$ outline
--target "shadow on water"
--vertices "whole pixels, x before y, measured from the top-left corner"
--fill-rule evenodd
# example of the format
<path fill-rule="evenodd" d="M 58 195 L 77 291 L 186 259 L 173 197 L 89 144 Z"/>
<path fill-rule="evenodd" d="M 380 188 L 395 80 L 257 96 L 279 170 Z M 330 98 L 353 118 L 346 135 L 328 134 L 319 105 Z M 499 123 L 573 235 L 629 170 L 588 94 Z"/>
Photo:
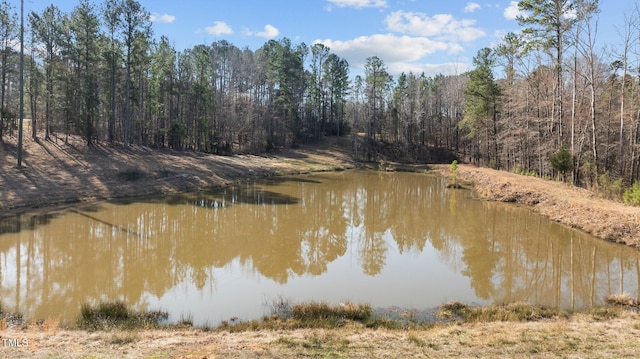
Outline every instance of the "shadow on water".
<path fill-rule="evenodd" d="M 129 205 L 137 203 L 160 203 L 170 205 L 191 205 L 203 208 L 225 208 L 235 204 L 270 205 L 287 205 L 299 203 L 300 199 L 292 196 L 266 190 L 258 186 L 251 184 L 246 185 L 234 185 L 215 189 L 205 192 L 176 194 L 162 197 L 132 198 L 116 199 L 108 202 L 119 205 Z"/>
<path fill-rule="evenodd" d="M 299 203 L 301 199 L 291 196 L 266 190 L 260 187 L 257 182 L 246 184 L 223 187 L 204 192 L 175 194 L 161 197 L 154 196 L 148 197 L 135 197 L 110 200 L 106 202 L 118 205 L 131 205 L 139 203 L 164 204 L 175 206 L 182 205 L 191 205 L 196 207 L 213 209 L 230 207 L 235 204 L 266 205 L 291 205 Z M 25 230 L 34 230 L 40 226 L 49 224 L 54 219 L 60 216 L 62 212 L 57 211 L 46 214 L 22 214 L 14 216 L 0 218 L 0 235 L 10 233 L 18 233 Z M 98 213 L 104 208 L 99 202 L 89 204 L 82 204 L 63 212 L 72 212 L 96 220 L 85 213 Z M 278 184 L 288 182 L 322 183 L 314 180 L 302 178 L 283 177 L 260 181 L 262 185 Z M 104 223 L 114 227 L 118 227 L 109 223 Z"/>
<path fill-rule="evenodd" d="M 255 183 L 259 185 L 276 185 L 285 183 L 290 182 L 302 183 L 321 184 L 322 182 L 318 180 L 304 177 L 270 177 L 272 178 L 267 178 L 256 181 Z"/>
<path fill-rule="evenodd" d="M 23 215 L 19 215 L 11 217 L 0 218 L 0 235 L 10 233 L 18 233 L 24 230 L 33 230 L 39 226 L 49 224 L 52 220 L 58 216 L 58 214 L 49 214 L 27 215 L 21 214 Z"/>
<path fill-rule="evenodd" d="M 275 192 L 265 190 L 259 186 L 249 185 L 236 185 L 215 190 L 207 193 L 208 195 L 213 197 L 213 200 L 220 200 L 224 203 L 229 203 L 233 204 L 238 203 L 257 205 L 267 204 L 274 205 L 284 205 L 297 204 L 301 199 L 292 196 Z"/>

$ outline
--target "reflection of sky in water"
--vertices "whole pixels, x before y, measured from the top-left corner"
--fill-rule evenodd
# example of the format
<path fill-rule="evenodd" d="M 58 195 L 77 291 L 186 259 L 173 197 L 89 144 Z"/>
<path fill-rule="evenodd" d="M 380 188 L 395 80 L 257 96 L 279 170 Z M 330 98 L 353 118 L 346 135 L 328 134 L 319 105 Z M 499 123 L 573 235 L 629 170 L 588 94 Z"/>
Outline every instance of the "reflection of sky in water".
<path fill-rule="evenodd" d="M 474 303 L 526 301 L 541 305 L 577 308 L 600 303 L 609 294 L 623 292 L 636 297 L 640 270 L 639 254 L 632 249 L 606 243 L 544 219 L 518 206 L 470 200 L 469 192 L 445 189 L 441 179 L 418 174 L 365 172 L 355 171 L 270 180 L 255 184 L 242 184 L 203 194 L 178 195 L 163 199 L 132 199 L 119 203 L 103 203 L 40 219 L 25 218 L 19 222 L 0 221 L 0 296 L 4 307 L 23 311 L 29 317 L 60 316 L 65 320 L 74 320 L 82 303 L 103 300 L 122 300 L 131 306 L 169 310 L 172 321 L 191 317 L 196 324 L 215 324 L 233 317 L 256 319 L 269 312 L 271 303 L 281 297 L 295 302 L 315 301 L 368 303 L 375 307 L 432 308 L 451 300 Z"/>
<path fill-rule="evenodd" d="M 237 259 L 223 268 L 213 269 L 214 283 L 208 283 L 202 290 L 198 290 L 191 282 L 180 283 L 166 292 L 161 298 L 147 297 L 150 307 L 166 309 L 173 314 L 168 320 L 179 320 L 190 315 L 196 324 L 218 323 L 236 316 L 242 320 L 255 319 L 269 313 L 271 304 L 280 298 L 290 299 L 294 302 L 314 301 L 367 303 L 383 308 L 395 306 L 405 308 L 426 309 L 435 307 L 450 300 L 463 300 L 475 297 L 468 278 L 453 270 L 438 259 L 437 252 L 430 247 L 422 253 L 406 253 L 400 256 L 397 249 L 392 243 L 384 270 L 375 276 L 363 276 L 361 266 L 350 247 L 346 254 L 328 265 L 327 271 L 319 276 L 308 275 L 294 276 L 284 285 L 278 283 L 250 270 L 250 265 L 242 266 Z M 474 303 L 482 304 L 484 301 L 474 299 Z"/>

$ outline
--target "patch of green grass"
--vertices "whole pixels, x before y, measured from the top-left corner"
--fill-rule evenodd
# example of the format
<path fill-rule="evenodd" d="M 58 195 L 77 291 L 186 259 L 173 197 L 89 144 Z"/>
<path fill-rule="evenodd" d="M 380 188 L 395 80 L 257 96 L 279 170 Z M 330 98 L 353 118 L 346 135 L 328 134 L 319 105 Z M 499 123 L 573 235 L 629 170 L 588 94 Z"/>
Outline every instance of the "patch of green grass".
<path fill-rule="evenodd" d="M 590 314 L 594 320 L 601 321 L 617 318 L 621 315 L 622 311 L 619 307 L 597 307 L 599 308 L 594 308 L 588 311 L 588 314 Z"/>
<path fill-rule="evenodd" d="M 407 338 L 410 342 L 419 347 L 426 347 L 427 345 L 427 343 L 423 340 L 417 337 L 417 336 L 413 334 L 409 334 Z"/>
<path fill-rule="evenodd" d="M 291 311 L 291 315 L 294 320 L 308 323 L 321 322 L 333 322 L 338 323 L 345 320 L 363 322 L 369 319 L 372 313 L 372 308 L 368 305 L 363 305 L 351 303 L 346 303 L 335 306 L 331 306 L 326 303 L 318 303 L 312 302 L 293 305 Z"/>
<path fill-rule="evenodd" d="M 137 334 L 129 332 L 125 333 L 120 333 L 114 334 L 111 338 L 110 343 L 114 345 L 123 345 L 127 344 L 132 343 L 138 340 L 138 338 Z"/>
<path fill-rule="evenodd" d="M 312 335 L 314 336 L 307 336 L 305 337 L 306 341 L 302 344 L 303 347 L 307 349 L 322 349 L 322 347 L 323 341 L 316 335 Z"/>
<path fill-rule="evenodd" d="M 159 326 L 161 322 L 168 318 L 168 313 L 161 311 L 137 311 L 131 310 L 122 302 L 117 301 L 115 302 L 104 302 L 94 306 L 86 304 L 82 306 L 80 315 L 77 321 L 78 327 L 82 329 L 95 330 L 103 330 L 115 328 L 122 329 L 154 328 Z"/>
<path fill-rule="evenodd" d="M 297 343 L 289 338 L 281 337 L 279 337 L 276 341 L 277 344 L 283 345 L 290 348 L 293 348 L 297 346 Z"/>

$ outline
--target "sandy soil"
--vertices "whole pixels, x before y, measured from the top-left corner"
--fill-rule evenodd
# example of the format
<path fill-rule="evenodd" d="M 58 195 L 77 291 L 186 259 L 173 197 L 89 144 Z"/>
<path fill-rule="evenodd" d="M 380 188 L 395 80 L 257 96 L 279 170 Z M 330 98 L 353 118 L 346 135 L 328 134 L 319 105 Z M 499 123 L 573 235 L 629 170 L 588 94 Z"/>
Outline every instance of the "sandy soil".
<path fill-rule="evenodd" d="M 607 240 L 626 244 L 640 249 L 640 207 L 629 206 L 622 203 L 603 199 L 593 192 L 564 183 L 484 168 L 480 168 L 467 165 L 460 165 L 458 172 L 458 177 L 463 180 L 472 182 L 476 195 L 486 200 L 519 203 L 530 207 L 535 211 L 555 221 L 584 231 L 597 237 Z M 440 165 L 434 167 L 445 176 L 449 176 L 449 166 Z"/>

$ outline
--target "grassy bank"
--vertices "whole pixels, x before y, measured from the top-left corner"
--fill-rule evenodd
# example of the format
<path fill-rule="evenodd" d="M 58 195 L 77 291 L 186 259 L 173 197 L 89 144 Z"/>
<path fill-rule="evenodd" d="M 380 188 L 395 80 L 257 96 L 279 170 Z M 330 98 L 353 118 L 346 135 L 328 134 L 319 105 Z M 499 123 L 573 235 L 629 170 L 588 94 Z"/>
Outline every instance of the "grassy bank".
<path fill-rule="evenodd" d="M 634 310 L 640 307 L 639 301 L 626 295 L 613 295 L 607 298 L 605 306 L 574 312 L 553 308 L 534 306 L 524 303 L 515 303 L 486 306 L 472 306 L 459 302 L 448 302 L 433 310 L 427 315 L 417 315 L 418 311 L 407 309 L 373 309 L 370 305 L 347 302 L 334 305 L 324 302 L 313 302 L 293 303 L 280 299 L 276 300 L 272 303 L 270 313 L 257 320 L 234 322 L 223 321 L 218 327 L 205 326 L 196 328 L 208 331 L 213 330 L 235 332 L 263 330 L 289 330 L 314 328 L 335 329 L 354 325 L 374 329 L 383 328 L 392 330 L 427 329 L 437 325 L 502 322 L 526 322 L 569 319 L 577 315 L 588 315 L 602 319 L 611 319 L 620 317 L 625 311 Z M 100 303 L 96 305 L 83 305 L 75 324 L 66 328 L 91 331 L 155 329 L 165 329 L 193 327 L 193 317 L 181 318 L 177 323 L 167 323 L 168 313 L 161 310 L 135 310 L 127 307 L 124 303 L 118 301 Z M 0 320 L 10 320 L 19 325 L 25 325 L 21 315 L 0 313 Z"/>
<path fill-rule="evenodd" d="M 251 357 L 280 358 L 316 357 L 323 358 L 470 357 L 494 358 L 505 357 L 519 358 L 542 357 L 633 357 L 640 352 L 640 317 L 637 312 L 627 309 L 631 298 L 617 298 L 612 305 L 580 312 L 569 312 L 520 304 L 473 307 L 460 303 L 447 303 L 434 311 L 435 320 L 427 322 L 382 317 L 368 305 L 348 303 L 340 304 L 275 302 L 270 314 L 261 320 L 233 324 L 225 323 L 217 327 L 195 328 L 186 323 L 164 324 L 162 312 L 136 312 L 116 302 L 83 307 L 74 328 L 64 328 L 49 320 L 26 324 L 8 323 L 3 313 L 2 338 L 14 338 L 25 346 L 0 348 L 0 355 L 21 358 L 243 358 Z"/>

